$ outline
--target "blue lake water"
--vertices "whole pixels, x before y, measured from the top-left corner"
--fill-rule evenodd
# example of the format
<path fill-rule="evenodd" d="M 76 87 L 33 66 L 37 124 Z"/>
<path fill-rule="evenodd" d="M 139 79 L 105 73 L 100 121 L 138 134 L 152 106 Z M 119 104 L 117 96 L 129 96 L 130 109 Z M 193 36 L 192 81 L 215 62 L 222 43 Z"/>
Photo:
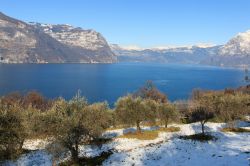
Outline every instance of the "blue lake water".
<path fill-rule="evenodd" d="M 76 93 L 79 88 L 82 92 L 82 95 L 86 96 L 89 102 L 103 101 L 106 100 L 112 105 L 117 99 L 119 97 L 135 91 L 142 86 L 148 80 L 152 80 L 159 89 L 166 94 L 171 101 L 183 99 L 187 99 L 194 88 L 210 89 L 217 90 L 227 88 L 234 88 L 245 84 L 244 81 L 244 70 L 230 69 L 214 67 L 171 64 L 159 64 L 137 63 L 119 63 L 117 64 L 0 64 L 0 95 L 15 91 L 26 92 L 30 90 L 35 90 L 50 98 L 61 96 L 69 100 Z"/>

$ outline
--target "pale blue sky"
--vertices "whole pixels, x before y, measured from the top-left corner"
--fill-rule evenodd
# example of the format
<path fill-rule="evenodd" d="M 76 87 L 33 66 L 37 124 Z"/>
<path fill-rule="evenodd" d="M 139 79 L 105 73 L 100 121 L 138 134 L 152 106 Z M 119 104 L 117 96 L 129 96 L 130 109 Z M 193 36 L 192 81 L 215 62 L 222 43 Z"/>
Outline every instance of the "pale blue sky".
<path fill-rule="evenodd" d="M 250 29 L 250 0 L 43 0 L 39 1 L 33 0 L 0 0 L 0 10 L 6 14 L 25 21 L 33 21 L 45 23 L 66 23 L 81 27 L 85 29 L 94 29 L 102 33 L 109 43 L 116 43 L 122 45 L 138 45 L 142 47 L 147 47 L 167 45 L 187 45 L 199 43 L 206 43 L 223 44 L 233 36 L 239 32 L 243 32 Z"/>

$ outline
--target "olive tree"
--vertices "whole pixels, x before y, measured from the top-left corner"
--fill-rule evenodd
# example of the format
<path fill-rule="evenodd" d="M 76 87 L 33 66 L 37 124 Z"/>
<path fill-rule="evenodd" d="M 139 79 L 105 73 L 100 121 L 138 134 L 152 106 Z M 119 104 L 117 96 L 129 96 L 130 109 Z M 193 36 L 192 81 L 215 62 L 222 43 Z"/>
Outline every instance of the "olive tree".
<path fill-rule="evenodd" d="M 149 121 L 150 122 L 152 123 L 150 124 L 155 124 L 155 123 L 157 119 L 159 107 L 160 104 L 154 100 L 150 99 L 145 99 L 143 100 L 145 115 L 145 120 Z"/>
<path fill-rule="evenodd" d="M 60 144 L 71 152 L 71 157 L 74 162 L 79 162 L 79 146 L 81 145 L 88 144 L 93 141 L 99 138 L 103 132 L 108 126 L 108 119 L 107 113 L 108 107 L 107 103 L 98 103 L 90 105 L 87 102 L 85 98 L 81 97 L 79 93 L 75 97 L 66 104 L 66 107 L 63 102 L 59 103 L 55 106 L 51 108 L 55 109 L 50 112 L 49 119 L 54 121 L 50 123 L 53 127 L 55 131 L 55 137 Z"/>
<path fill-rule="evenodd" d="M 96 140 L 101 135 L 103 131 L 109 127 L 111 123 L 110 122 L 111 120 L 109 107 L 107 102 L 97 102 L 99 103 L 94 103 L 86 107 L 86 114 L 87 112 L 85 119 L 86 120 L 85 124 L 91 131 L 92 136 L 96 136 Z"/>
<path fill-rule="evenodd" d="M 146 120 L 146 115 L 145 106 L 143 102 L 143 99 L 139 97 L 134 98 L 132 95 L 130 95 L 123 97 L 119 98 L 115 105 L 116 107 L 115 109 L 116 115 L 122 123 L 124 123 L 130 125 L 136 125 L 137 129 L 137 132 L 141 132 L 141 130 L 140 123 L 145 120 Z"/>
<path fill-rule="evenodd" d="M 235 121 L 241 119 L 245 118 L 243 117 L 249 114 L 250 108 L 248 105 L 250 102 L 250 95 L 235 91 L 230 90 L 226 90 L 223 94 L 223 92 L 216 92 L 212 91 L 204 93 L 203 93 L 202 97 L 198 98 L 200 99 L 193 102 L 198 106 L 204 107 L 211 112 L 214 112 L 215 115 L 215 119 L 223 122 L 228 123 L 229 127 L 235 127 Z"/>
<path fill-rule="evenodd" d="M 209 111 L 206 107 L 198 107 L 194 109 L 191 114 L 191 118 L 193 122 L 199 122 L 201 123 L 202 133 L 203 134 L 205 134 L 204 129 L 205 123 L 209 120 L 214 117 L 214 113 Z"/>
<path fill-rule="evenodd" d="M 241 119 L 245 118 L 243 117 L 249 114 L 250 108 L 248 105 L 249 102 L 250 104 L 250 95 L 238 93 L 234 93 L 236 94 L 225 94 L 220 96 L 218 100 L 220 101 L 219 104 L 218 109 L 219 107 L 218 114 L 219 118 L 225 122 L 228 123 L 229 127 L 234 128 L 235 126 L 235 121 Z"/>
<path fill-rule="evenodd" d="M 179 118 L 179 114 L 174 105 L 169 103 L 162 103 L 164 104 L 160 104 L 159 109 L 159 114 L 158 116 L 160 120 L 164 122 L 165 126 L 165 128 L 167 128 L 169 123 L 169 122 L 173 121 L 177 121 Z"/>
<path fill-rule="evenodd" d="M 23 112 L 23 110 L 20 105 L 16 104 L 8 105 L 2 104 L 1 100 L 0 102 L 0 159 L 12 159 L 22 152 L 22 148 L 24 141 L 27 136 L 27 127 L 25 119 Z"/>

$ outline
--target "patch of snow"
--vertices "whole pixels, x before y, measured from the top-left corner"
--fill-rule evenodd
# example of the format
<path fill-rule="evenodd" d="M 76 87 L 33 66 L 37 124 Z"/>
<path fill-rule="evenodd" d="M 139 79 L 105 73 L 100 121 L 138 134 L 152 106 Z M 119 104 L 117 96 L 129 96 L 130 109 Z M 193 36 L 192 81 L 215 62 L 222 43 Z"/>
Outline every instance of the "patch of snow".
<path fill-rule="evenodd" d="M 25 140 L 23 147 L 25 149 L 32 150 L 45 149 L 47 145 L 51 144 L 49 143 L 51 142 L 47 139 L 43 140 L 45 139 L 27 139 L 29 140 Z"/>
<path fill-rule="evenodd" d="M 226 124 L 209 123 L 206 125 L 208 131 L 214 131 L 213 135 L 214 135 L 219 139 L 216 141 L 209 141 L 208 143 L 194 142 L 189 140 L 173 139 L 169 139 L 161 144 L 151 146 L 136 148 L 132 150 L 128 151 L 122 151 L 119 153 L 114 153 L 109 159 L 104 162 L 104 165 L 112 165 L 116 166 L 125 165 L 156 165 L 185 166 L 200 166 L 198 165 L 209 166 L 213 165 L 216 166 L 233 166 L 250 165 L 250 154 L 249 156 L 250 148 L 250 134 L 246 133 L 241 134 L 229 133 L 222 133 L 218 131 Z M 181 125 L 182 131 L 177 134 L 186 134 L 188 135 L 196 133 L 201 131 L 197 123 L 190 125 Z M 126 145 L 130 148 L 135 146 L 134 140 L 127 140 Z"/>
<path fill-rule="evenodd" d="M 179 135 L 189 135 L 201 132 L 201 128 L 200 123 L 186 124 L 174 124 L 170 126 L 180 127 L 182 129 L 178 132 L 171 133 L 167 132 L 160 132 L 158 138 L 154 140 L 143 140 L 119 138 L 116 137 L 131 131 L 135 131 L 135 128 L 111 130 L 105 132 L 103 136 L 106 137 L 113 138 L 113 141 L 110 142 L 99 147 L 95 146 L 80 146 L 80 156 L 96 156 L 100 154 L 104 151 L 113 150 L 114 153 L 102 164 L 105 165 L 112 165 L 116 166 L 125 165 L 156 165 L 185 166 L 212 166 L 210 165 L 219 166 L 233 166 L 250 165 L 250 133 L 224 133 L 219 131 L 227 125 L 223 123 L 210 123 L 210 122 L 205 125 L 205 130 L 219 139 L 215 141 L 210 141 L 205 143 L 179 139 Z M 37 150 L 37 151 L 29 153 L 20 157 L 16 162 L 7 162 L 10 166 L 19 165 L 52 165 L 52 158 L 48 153 L 42 150 Z M 38 149 L 42 148 L 41 144 L 45 145 L 47 143 L 40 140 L 33 141 L 27 141 L 25 146 L 31 149 Z M 147 127 L 143 127 L 143 130 L 153 130 L 156 128 Z M 247 127 L 245 123 L 239 121 L 238 125 Z M 69 159 L 69 154 L 63 159 L 64 160 Z"/>
<path fill-rule="evenodd" d="M 36 150 L 38 151 L 31 152 L 27 154 L 22 155 L 18 160 L 14 162 L 15 161 L 9 161 L 5 163 L 3 163 L 3 166 L 51 166 L 52 164 L 52 159 L 51 155 L 49 155 L 46 151 L 40 150 Z"/>

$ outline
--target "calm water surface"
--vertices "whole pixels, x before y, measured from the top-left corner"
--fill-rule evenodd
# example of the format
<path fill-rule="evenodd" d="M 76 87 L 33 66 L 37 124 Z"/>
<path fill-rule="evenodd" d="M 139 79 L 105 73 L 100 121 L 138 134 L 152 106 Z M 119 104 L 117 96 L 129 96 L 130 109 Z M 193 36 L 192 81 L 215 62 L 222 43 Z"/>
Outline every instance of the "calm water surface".
<path fill-rule="evenodd" d="M 0 95 L 15 91 L 26 92 L 30 90 L 35 90 L 40 92 L 44 95 L 51 98 L 59 96 L 69 99 L 76 93 L 79 88 L 82 92 L 82 95 L 86 96 L 90 102 L 101 101 L 107 100 L 111 105 L 116 101 L 119 96 L 125 95 L 130 92 L 133 92 L 143 85 L 146 80 L 152 80 L 159 89 L 166 94 L 170 100 L 187 99 L 194 88 L 211 89 L 217 90 L 229 87 L 233 88 L 244 85 L 244 71 L 236 69 L 229 69 L 213 67 L 170 64 L 149 64 L 127 63 L 120 63 L 118 64 L 0 64 Z"/>

